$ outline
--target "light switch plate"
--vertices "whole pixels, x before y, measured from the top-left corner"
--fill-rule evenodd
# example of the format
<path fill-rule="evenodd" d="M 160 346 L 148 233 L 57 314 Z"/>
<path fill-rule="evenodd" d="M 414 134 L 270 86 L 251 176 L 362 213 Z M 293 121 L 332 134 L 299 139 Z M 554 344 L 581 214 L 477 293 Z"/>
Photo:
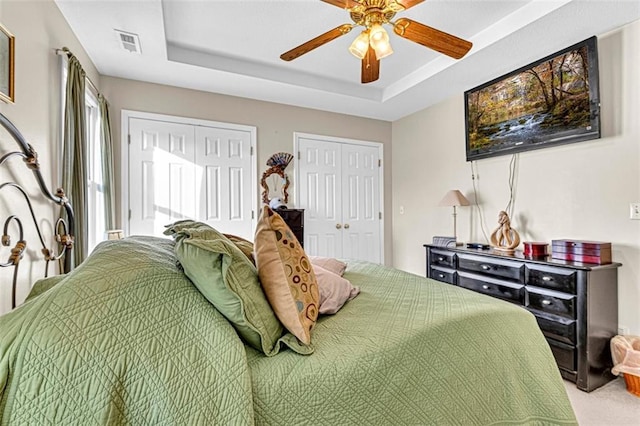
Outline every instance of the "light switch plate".
<path fill-rule="evenodd" d="M 640 203 L 631 203 L 630 206 L 630 219 L 635 220 L 640 220 Z"/>

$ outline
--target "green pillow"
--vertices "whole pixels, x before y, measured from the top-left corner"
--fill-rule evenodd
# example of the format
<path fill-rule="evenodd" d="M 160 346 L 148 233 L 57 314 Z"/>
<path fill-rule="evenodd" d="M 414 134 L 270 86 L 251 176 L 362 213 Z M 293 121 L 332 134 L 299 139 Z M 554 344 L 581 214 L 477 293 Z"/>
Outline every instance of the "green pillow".
<path fill-rule="evenodd" d="M 164 235 L 170 235 L 175 237 L 177 233 L 181 232 L 182 230 L 191 229 L 203 228 L 204 229 L 215 229 L 205 223 L 196 221 L 189 219 L 177 221 L 169 225 L 165 225 Z"/>
<path fill-rule="evenodd" d="M 185 273 L 207 300 L 231 322 L 246 343 L 269 356 L 278 354 L 281 341 L 298 353 L 309 354 L 314 350 L 297 344 L 296 340 L 282 336 L 284 329 L 274 313 L 261 288 L 256 268 L 246 256 L 228 239 L 218 231 L 205 224 L 196 222 L 187 223 L 183 221 L 173 226 L 169 226 L 164 234 L 173 234 L 176 240 L 175 251 Z"/>

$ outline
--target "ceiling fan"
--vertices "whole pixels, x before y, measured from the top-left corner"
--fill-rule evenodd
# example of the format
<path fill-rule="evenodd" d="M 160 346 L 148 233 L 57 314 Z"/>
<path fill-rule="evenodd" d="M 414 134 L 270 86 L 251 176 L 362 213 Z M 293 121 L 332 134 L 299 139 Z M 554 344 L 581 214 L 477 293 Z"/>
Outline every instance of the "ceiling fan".
<path fill-rule="evenodd" d="M 348 11 L 354 24 L 343 24 L 312 39 L 282 54 L 280 58 L 286 61 L 291 61 L 339 37 L 348 33 L 357 26 L 365 27 L 360 35 L 354 40 L 349 49 L 351 53 L 362 60 L 361 77 L 361 83 L 369 83 L 375 81 L 379 78 L 380 59 L 390 55 L 393 51 L 389 42 L 389 37 L 382 25 L 390 24 L 397 35 L 459 60 L 471 49 L 472 43 L 452 35 L 407 18 L 402 18 L 392 21 L 396 13 L 409 9 L 425 0 L 320 0 L 333 5 L 342 8 Z"/>

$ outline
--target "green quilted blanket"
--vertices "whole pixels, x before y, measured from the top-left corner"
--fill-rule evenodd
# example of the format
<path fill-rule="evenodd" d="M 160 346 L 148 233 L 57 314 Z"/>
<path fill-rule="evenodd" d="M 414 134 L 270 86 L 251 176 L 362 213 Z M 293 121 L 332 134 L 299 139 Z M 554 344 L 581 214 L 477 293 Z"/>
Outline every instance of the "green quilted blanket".
<path fill-rule="evenodd" d="M 82 265 L 69 275 L 45 280 L 36 286 L 28 302 L 0 319 L 0 424 L 169 424 L 173 425 L 254 424 L 374 425 L 437 424 L 575 424 L 575 419 L 552 355 L 532 316 L 521 308 L 461 289 L 388 268 L 365 263 L 350 263 L 346 277 L 361 288 L 361 295 L 345 305 L 337 315 L 321 317 L 314 331 L 315 354 L 303 357 L 288 350 L 269 358 L 243 345 L 232 326 L 207 302 L 177 267 L 172 241 L 150 237 L 137 237 L 102 243 Z"/>
<path fill-rule="evenodd" d="M 149 237 L 136 237 L 102 243 L 84 263 L 57 283 L 45 283 L 44 288 L 53 287 L 32 298 L 20 308 L 0 318 L 0 424 L 83 424 L 168 424 L 173 425 L 254 424 L 250 380 L 244 347 L 231 325 L 207 302 L 178 268 L 171 241 Z"/>
<path fill-rule="evenodd" d="M 286 351 L 270 359 L 248 348 L 248 361 L 251 368 L 256 424 L 363 425 L 414 425 L 565 424 L 577 424 L 551 352 L 532 315 L 519 307 L 459 288 L 381 266 L 363 263 L 350 263 L 345 277 L 361 288 L 361 294 L 346 304 L 338 314 L 321 318 L 313 332 L 314 355 L 305 357 Z"/>

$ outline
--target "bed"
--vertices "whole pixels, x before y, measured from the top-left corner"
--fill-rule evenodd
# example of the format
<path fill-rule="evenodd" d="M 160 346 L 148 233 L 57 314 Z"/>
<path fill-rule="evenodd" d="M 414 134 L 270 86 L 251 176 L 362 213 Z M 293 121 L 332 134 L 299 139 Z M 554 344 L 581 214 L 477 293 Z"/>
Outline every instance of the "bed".
<path fill-rule="evenodd" d="M 209 302 L 186 275 L 177 259 L 174 240 L 147 235 L 102 242 L 83 263 L 68 273 L 37 281 L 25 303 L 0 318 L 0 424 L 252 424 L 269 425 L 312 424 L 316 425 L 465 424 L 577 424 L 552 355 L 532 315 L 517 306 L 391 268 L 364 262 L 349 261 L 344 277 L 361 288 L 360 294 L 334 315 L 320 316 L 312 334 L 313 354 L 303 356 L 283 346 L 277 355 L 268 356 L 246 344 L 228 320 Z"/>

